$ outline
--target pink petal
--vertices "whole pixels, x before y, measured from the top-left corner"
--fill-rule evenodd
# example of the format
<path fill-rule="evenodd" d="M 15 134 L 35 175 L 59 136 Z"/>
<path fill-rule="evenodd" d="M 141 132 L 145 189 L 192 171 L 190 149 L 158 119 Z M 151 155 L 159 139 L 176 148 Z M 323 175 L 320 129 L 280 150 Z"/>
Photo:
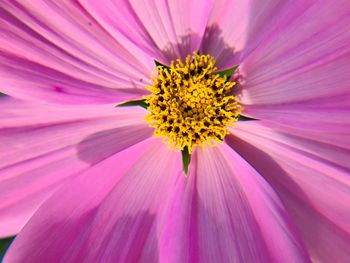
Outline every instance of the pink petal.
<path fill-rule="evenodd" d="M 101 6 L 98 1 L 92 1 L 86 4 L 88 10 L 98 15 L 109 28 L 113 27 L 114 33 L 118 35 L 122 35 L 123 40 L 128 37 L 128 41 L 124 40 L 126 45 L 130 42 L 138 43 L 159 61 L 168 64 L 170 60 L 179 58 L 183 59 L 188 55 L 199 49 L 200 45 L 212 4 L 212 1 L 202 1 L 198 0 L 190 1 L 183 0 L 175 1 L 157 1 L 149 0 L 147 1 L 116 1 L 105 6 Z M 122 11 L 117 16 L 113 10 Z M 160 52 L 153 50 L 156 47 Z"/>
<path fill-rule="evenodd" d="M 149 34 L 147 30 L 143 25 L 143 21 L 139 18 L 131 4 L 127 1 L 123 0 L 119 1 L 104 1 L 102 6 L 100 1 L 92 0 L 88 1 L 79 1 L 79 4 L 111 35 L 121 45 L 137 57 L 138 57 L 141 62 L 146 64 L 148 68 L 152 68 L 155 66 L 154 62 L 154 58 L 163 57 L 157 45 Z"/>
<path fill-rule="evenodd" d="M 116 102 L 139 97 L 146 93 L 144 84 L 149 82 L 152 66 L 134 53 L 123 46 L 115 39 L 77 3 L 72 2 L 52 1 L 48 2 L 39 0 L 33 4 L 29 1 L 16 2 L 10 1 L 3 1 L 0 10 L 0 69 L 2 73 L 0 77 L 1 90 L 6 93 L 21 98 L 61 103 L 85 103 Z"/>
<path fill-rule="evenodd" d="M 319 137 L 319 133 L 306 130 L 292 129 L 288 127 L 273 125 L 266 122 L 248 122 L 237 124 L 237 128 L 232 130 L 235 137 L 229 137 L 228 143 L 244 157 L 275 189 L 286 206 L 288 212 L 297 226 L 313 259 L 322 262 L 348 262 L 350 258 L 350 206 L 350 180 L 349 176 L 350 168 L 350 146 L 347 141 L 343 141 L 343 145 L 339 144 L 336 131 L 329 134 L 324 134 Z"/>
<path fill-rule="evenodd" d="M 267 105 L 276 106 L 289 103 L 303 103 L 311 100 L 315 102 L 320 99 L 348 94 L 350 79 L 349 69 L 350 54 L 349 50 L 350 34 L 349 28 L 350 20 L 350 6 L 348 1 L 290 1 L 289 8 L 274 18 L 273 23 L 267 24 L 256 39 L 261 42 L 253 49 L 247 48 L 242 55 L 241 72 L 244 76 L 243 88 L 241 96 L 241 102 L 246 105 L 247 110 L 252 104 L 256 108 L 260 105 Z"/>
<path fill-rule="evenodd" d="M 158 253 L 157 246 L 157 211 L 166 204 L 167 195 L 173 192 L 174 181 L 178 178 L 184 176 L 180 173 L 181 161 L 179 153 L 169 152 L 166 146 L 162 143 L 153 139 L 149 139 L 109 158 L 95 166 L 55 193 L 38 211 L 17 238 L 6 255 L 5 262 L 55 262 L 59 261 L 70 262 L 157 262 Z"/>
<path fill-rule="evenodd" d="M 80 176 L 57 192 L 45 203 L 15 240 L 5 258 L 5 262 L 52 262 L 60 261 L 69 262 L 207 262 L 213 259 L 222 263 L 226 256 L 236 259 L 263 258 L 267 261 L 286 257 L 295 262 L 307 262 L 306 256 L 280 203 L 269 187 L 251 168 L 226 146 L 213 150 L 198 152 L 195 162 L 191 169 L 192 174 L 186 179 L 180 171 L 181 163 L 179 152 L 170 152 L 161 142 L 150 139 L 107 159 Z M 236 178 L 236 169 L 245 175 L 241 178 Z M 228 163 L 234 160 L 237 164 L 236 168 Z M 40 245 L 40 250 L 35 249 Z"/>
<path fill-rule="evenodd" d="M 203 53 L 209 53 L 216 58 L 219 69 L 223 69 L 231 67 L 236 64 L 241 64 L 244 57 L 257 47 L 261 41 L 261 36 L 269 32 L 272 28 L 276 26 L 276 21 L 282 18 L 289 18 L 298 14 L 302 9 L 306 7 L 305 0 L 302 6 L 296 3 L 299 1 L 268 0 L 264 1 L 255 0 L 239 1 L 216 0 L 209 19 L 202 45 L 202 49 Z"/>
<path fill-rule="evenodd" d="M 223 145 L 206 149 L 199 148 L 191 171 L 195 174 L 190 174 L 190 180 L 194 180 L 194 200 L 192 209 L 192 241 L 197 243 L 193 255 L 197 257 L 198 262 L 291 262 L 309 262 L 308 257 L 304 250 L 303 246 L 280 201 L 268 184 L 263 180 L 257 172 L 236 153 L 224 144 Z"/>
<path fill-rule="evenodd" d="M 297 128 L 301 130 L 312 131 L 317 132 L 317 138 L 328 136 L 336 131 L 338 136 L 332 136 L 332 140 L 338 141 L 341 143 L 348 141 L 346 137 L 350 128 L 350 120 L 348 117 L 350 114 L 350 94 L 340 94 L 342 95 L 331 96 L 324 98 L 284 104 L 258 105 L 252 105 L 244 108 L 244 114 L 263 120 L 269 120 L 279 124 L 282 124 L 291 128 Z"/>
<path fill-rule="evenodd" d="M 6 98 L 1 100 L 0 104 L 2 108 L 1 119 L 0 138 L 3 142 L 0 147 L 0 236 L 6 236 L 15 234 L 19 231 L 42 202 L 55 191 L 58 187 L 78 174 L 106 158 L 150 136 L 152 131 L 143 120 L 146 111 L 140 108 L 115 108 L 111 105 L 79 106 L 52 106 L 27 103 Z"/>

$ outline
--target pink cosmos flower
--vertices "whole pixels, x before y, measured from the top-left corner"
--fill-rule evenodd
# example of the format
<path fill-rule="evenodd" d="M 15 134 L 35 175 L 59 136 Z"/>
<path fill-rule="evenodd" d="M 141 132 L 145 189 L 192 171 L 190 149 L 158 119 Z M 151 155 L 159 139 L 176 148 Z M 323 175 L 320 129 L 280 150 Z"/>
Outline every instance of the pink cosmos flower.
<path fill-rule="evenodd" d="M 0 90 L 10 96 L 1 98 L 0 199 L 0 236 L 18 235 L 4 258 L 5 262 L 328 262 L 350 262 L 350 136 L 350 3 L 346 0 L 311 0 L 153 1 L 4 1 L 0 1 Z M 118 103 L 141 99 L 150 94 L 146 86 L 157 88 L 152 76 L 157 76 L 153 61 L 159 61 L 158 74 L 164 73 L 164 81 L 172 81 L 175 75 L 194 86 L 202 71 L 197 64 L 194 76 L 167 74 L 171 61 L 182 60 L 197 51 L 201 54 L 213 56 L 218 72 L 239 65 L 239 72 L 231 79 L 222 78 L 222 85 L 232 84 L 236 102 L 244 108 L 240 114 L 256 120 L 235 122 L 221 144 L 203 147 L 194 144 L 188 175 L 184 174 L 180 149 L 171 149 L 159 138 L 152 136 L 155 130 L 145 118 L 150 112 L 140 106 L 114 107 Z M 170 123 L 168 109 L 158 112 L 154 103 L 153 120 L 165 114 L 165 124 Z M 199 98 L 207 87 L 202 77 L 200 95 L 187 94 L 189 100 Z M 227 116 L 223 106 L 214 117 Z M 160 97 L 153 91 L 152 98 L 158 102 Z M 176 110 L 185 115 L 180 105 Z M 169 136 L 178 134 L 173 129 Z"/>

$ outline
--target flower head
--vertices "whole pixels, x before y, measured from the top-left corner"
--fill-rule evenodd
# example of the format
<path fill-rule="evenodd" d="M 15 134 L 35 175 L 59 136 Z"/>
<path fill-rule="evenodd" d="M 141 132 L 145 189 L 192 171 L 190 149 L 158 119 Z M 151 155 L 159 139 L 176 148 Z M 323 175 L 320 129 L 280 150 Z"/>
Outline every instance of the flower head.
<path fill-rule="evenodd" d="M 150 126 L 156 128 L 155 136 L 165 138 L 171 146 L 178 147 L 182 150 L 186 147 L 191 154 L 196 145 L 211 144 L 216 141 L 221 140 L 229 133 L 227 127 L 237 120 L 241 108 L 236 101 L 236 97 L 232 95 L 232 89 L 236 83 L 227 80 L 227 76 L 216 73 L 215 60 L 208 55 L 200 55 L 195 53 L 192 58 L 188 55 L 184 64 L 179 58 L 176 64 L 172 61 L 170 67 L 157 66 L 158 73 L 149 89 L 153 94 L 146 99 L 150 113 L 145 119 L 153 124 Z"/>
<path fill-rule="evenodd" d="M 0 236 L 17 235 L 4 258 L 5 262 L 342 262 L 350 262 L 350 184 L 349 175 L 350 51 L 350 7 L 347 0 L 333 1 L 201 1 L 39 1 L 1 1 L 0 6 L 0 90 L 7 95 L 1 98 L 0 153 Z"/>

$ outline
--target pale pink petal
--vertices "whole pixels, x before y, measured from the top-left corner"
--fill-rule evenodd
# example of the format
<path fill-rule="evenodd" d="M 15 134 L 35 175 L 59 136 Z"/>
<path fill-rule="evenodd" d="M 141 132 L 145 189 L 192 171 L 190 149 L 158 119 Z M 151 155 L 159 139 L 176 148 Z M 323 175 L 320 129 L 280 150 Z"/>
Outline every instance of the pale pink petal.
<path fill-rule="evenodd" d="M 306 8 L 309 4 L 302 1 L 269 0 L 265 1 L 255 0 L 238 1 L 224 0 L 216 0 L 210 16 L 201 48 L 203 53 L 209 53 L 216 58 L 219 69 L 229 68 L 236 64 L 240 64 L 245 57 L 260 44 L 262 37 L 276 27 L 276 21 L 283 19 L 287 20 L 295 17 Z"/>
<path fill-rule="evenodd" d="M 27 103 L 6 98 L 1 100 L 0 104 L 2 111 L 0 118 L 0 139 L 2 143 L 0 147 L 0 236 L 6 236 L 16 234 L 22 227 L 41 203 L 59 186 L 78 174 L 106 158 L 152 135 L 152 131 L 143 120 L 146 113 L 144 109 L 136 107 L 130 108 L 115 108 L 111 105 L 79 106 L 52 106 Z"/>
<path fill-rule="evenodd" d="M 290 1 L 289 9 L 285 10 L 288 14 L 280 13 L 272 24 L 268 24 L 258 37 L 259 43 L 252 51 L 248 48 L 242 56 L 242 62 L 240 66 L 240 71 L 243 75 L 242 90 L 240 97 L 241 102 L 246 105 L 247 110 L 252 105 L 256 108 L 260 105 L 277 105 L 289 103 L 302 103 L 312 100 L 315 104 L 319 99 L 325 102 L 325 98 L 348 94 L 350 83 L 350 51 L 349 47 L 350 37 L 350 6 L 348 0 L 338 1 Z"/>
<path fill-rule="evenodd" d="M 151 61 L 147 61 L 122 45 L 115 39 L 91 16 L 77 3 L 70 1 L 45 1 L 37 0 L 34 5 L 31 1 L 2 1 L 0 5 L 0 66 L 1 74 L 0 78 L 1 90 L 6 93 L 21 98 L 56 102 L 61 103 L 77 103 L 114 102 L 139 97 L 145 94 L 145 83 L 149 82 L 152 66 L 150 65 Z"/>
<path fill-rule="evenodd" d="M 174 181 L 183 176 L 181 172 L 181 158 L 179 153 L 169 152 L 166 146 L 161 142 L 154 139 L 149 139 L 109 158 L 100 163 L 68 184 L 58 191 L 42 206 L 23 230 L 18 236 L 6 255 L 5 262 L 144 262 L 158 262 L 157 225 L 158 221 L 157 214 L 158 210 L 167 205 L 166 199 L 174 190 Z"/>
<path fill-rule="evenodd" d="M 231 130 L 233 136 L 227 138 L 228 143 L 260 173 L 274 188 L 281 198 L 294 222 L 298 228 L 313 259 L 322 262 L 348 262 L 350 258 L 350 211 L 350 180 L 349 176 L 350 170 L 350 144 L 344 139 L 345 135 L 349 138 L 349 133 L 343 134 L 343 145 L 337 138 L 337 130 L 329 134 L 321 134 L 316 131 L 301 130 L 260 121 L 261 122 L 238 123 L 236 128 Z"/>
<path fill-rule="evenodd" d="M 250 105 L 244 109 L 244 114 L 250 116 L 263 120 L 269 120 L 279 124 L 282 124 L 291 128 L 297 128 L 301 130 L 312 131 L 316 132 L 318 138 L 328 136 L 328 137 L 336 132 L 338 136 L 332 136 L 332 140 L 342 143 L 349 141 L 346 137 L 350 129 L 350 93 L 339 95 L 312 100 L 308 100 L 294 103 L 263 105 Z"/>

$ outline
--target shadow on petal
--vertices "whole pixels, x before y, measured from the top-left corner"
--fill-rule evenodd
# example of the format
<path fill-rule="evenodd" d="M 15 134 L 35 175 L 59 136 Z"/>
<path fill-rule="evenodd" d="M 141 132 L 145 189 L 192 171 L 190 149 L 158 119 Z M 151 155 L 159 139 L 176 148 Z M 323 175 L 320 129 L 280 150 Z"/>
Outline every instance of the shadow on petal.
<path fill-rule="evenodd" d="M 233 135 L 229 135 L 225 137 L 225 142 L 232 148 L 250 164 L 271 186 L 280 198 L 290 216 L 294 220 L 294 224 L 299 231 L 301 231 L 290 209 L 293 209 L 292 203 L 296 201 L 291 200 L 292 195 L 297 196 L 301 200 L 306 200 L 305 205 L 311 204 L 311 202 L 302 189 L 294 182 L 283 168 L 270 156 L 266 153 L 254 146 L 238 138 Z M 315 231 L 313 235 L 317 236 L 322 231 Z M 293 189 L 293 193 L 288 192 L 291 187 Z M 323 238 L 320 234 L 319 238 Z"/>
<path fill-rule="evenodd" d="M 93 165 L 143 140 L 153 135 L 152 134 L 153 131 L 150 127 L 149 129 L 139 125 L 134 125 L 132 126 L 120 127 L 113 129 L 106 130 L 92 134 L 81 141 L 77 146 L 77 153 L 79 158 L 83 161 L 89 163 Z"/>
<path fill-rule="evenodd" d="M 229 67 L 224 67 L 228 62 L 232 61 L 233 57 L 236 57 L 235 62 L 236 60 L 238 65 L 238 59 L 240 55 L 239 53 L 235 51 L 234 47 L 230 46 L 225 40 L 222 35 L 222 31 L 216 23 L 212 25 L 207 27 L 204 36 L 202 40 L 201 48 L 201 52 L 210 54 L 216 58 L 217 64 L 218 69 L 221 70 L 227 68 L 231 68 Z M 235 66 L 233 63 L 230 67 Z M 218 52 L 219 56 L 215 56 Z"/>
<path fill-rule="evenodd" d="M 291 180 L 289 176 L 277 162 L 270 156 L 256 147 L 239 139 L 233 135 L 229 135 L 225 137 L 225 141 L 228 145 L 242 156 L 259 174 L 263 176 L 265 180 L 269 183 L 278 194 L 281 195 L 280 190 L 284 188 L 284 185 L 288 185 L 288 186 L 293 188 L 295 193 L 304 199 L 308 200 L 305 194 L 301 189 L 295 182 Z M 283 200 L 283 196 L 279 196 Z"/>
<path fill-rule="evenodd" d="M 180 59 L 179 58 L 184 61 L 185 60 L 187 55 L 192 54 L 192 53 L 197 50 L 191 50 L 191 42 L 194 38 L 197 42 L 200 38 L 197 34 L 193 33 L 190 32 L 190 29 L 188 29 L 188 33 L 186 35 L 180 36 L 180 42 L 178 43 L 169 43 L 162 49 L 162 53 L 167 60 L 168 60 L 166 64 L 170 64 L 168 63 L 172 60 Z"/>

